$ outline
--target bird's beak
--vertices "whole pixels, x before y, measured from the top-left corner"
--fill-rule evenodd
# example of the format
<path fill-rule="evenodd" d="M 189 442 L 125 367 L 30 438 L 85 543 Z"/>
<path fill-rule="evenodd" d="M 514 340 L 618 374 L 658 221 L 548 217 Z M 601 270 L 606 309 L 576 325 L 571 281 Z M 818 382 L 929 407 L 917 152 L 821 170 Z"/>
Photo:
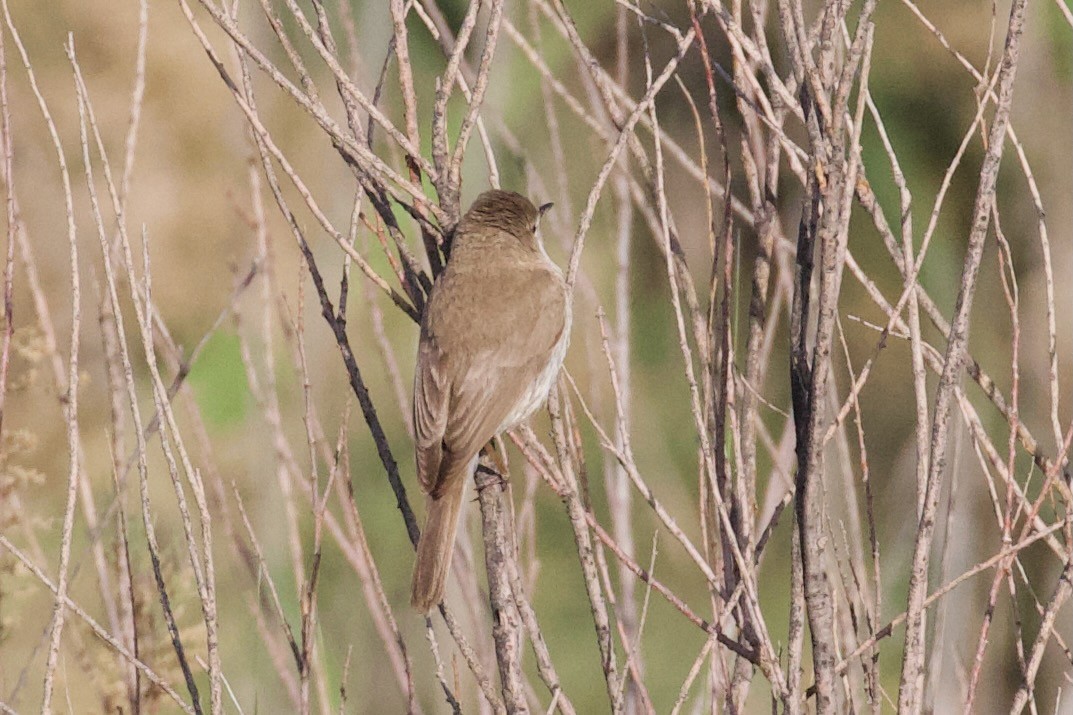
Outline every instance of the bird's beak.
<path fill-rule="evenodd" d="M 538 216 L 542 217 L 544 214 L 554 206 L 554 203 L 549 202 L 542 205 L 538 208 Z"/>

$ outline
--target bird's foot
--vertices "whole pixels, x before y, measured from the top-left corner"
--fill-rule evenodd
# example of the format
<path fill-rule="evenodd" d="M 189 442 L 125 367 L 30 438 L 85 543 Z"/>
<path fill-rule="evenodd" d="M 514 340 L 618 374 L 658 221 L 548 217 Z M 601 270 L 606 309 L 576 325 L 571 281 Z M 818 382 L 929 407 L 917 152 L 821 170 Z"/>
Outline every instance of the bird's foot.
<path fill-rule="evenodd" d="M 479 462 L 475 472 L 475 482 L 477 491 L 479 492 L 488 487 L 493 486 L 505 487 L 508 481 L 504 474 L 494 467 L 499 466 L 488 464 L 488 455 L 486 454 Z"/>

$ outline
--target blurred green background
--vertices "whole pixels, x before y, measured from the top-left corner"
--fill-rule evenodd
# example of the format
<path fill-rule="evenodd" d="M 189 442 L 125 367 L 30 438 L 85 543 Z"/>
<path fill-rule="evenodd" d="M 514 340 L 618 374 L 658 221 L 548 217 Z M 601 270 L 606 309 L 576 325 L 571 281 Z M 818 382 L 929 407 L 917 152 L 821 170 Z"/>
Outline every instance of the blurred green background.
<path fill-rule="evenodd" d="M 258 253 L 251 216 L 251 148 L 241 115 L 174 2 L 151 2 L 144 104 L 127 215 L 131 235 L 147 230 L 155 303 L 176 342 L 188 352 L 206 335 Z M 136 2 L 13 0 L 8 3 L 71 166 L 83 282 L 82 348 L 79 416 L 87 470 L 99 514 L 112 500 L 109 394 L 96 308 L 103 302 L 103 269 L 81 166 L 76 95 L 63 44 L 71 36 L 113 166 L 121 166 L 137 40 Z M 187 380 L 209 435 L 204 444 L 187 434 L 197 465 L 240 492 L 290 620 L 297 624 L 298 604 L 273 437 L 248 383 L 240 336 L 252 346 L 256 365 L 274 358 L 283 432 L 307 472 L 302 378 L 276 319 L 267 346 L 260 331 L 264 299 L 259 278 L 206 343 Z M 913 194 L 914 238 L 919 242 L 942 177 L 976 111 L 975 81 L 902 2 L 884 2 L 877 9 L 870 87 Z M 631 241 L 630 285 L 633 442 L 639 468 L 683 527 L 698 544 L 696 441 L 663 260 L 644 223 L 637 218 Z M 1031 4 L 1011 116 L 1046 209 L 1056 280 L 1063 425 L 1070 419 L 1073 189 L 1073 31 L 1056 2 Z M 57 571 L 68 457 L 60 402 L 22 261 L 15 273 L 15 348 L 4 416 L 2 529 L 21 547 L 38 538 L 53 579 Z M 557 106 L 567 161 L 564 206 L 555 176 L 538 75 L 508 39 L 501 36 L 486 108 L 504 186 L 559 203 L 544 236 L 553 259 L 564 265 L 583 202 L 608 149 L 576 116 Z M 914 414 L 908 346 L 892 338 L 861 398 L 883 567 L 882 623 L 903 610 L 913 527 Z M 8 28 L 4 39 L 19 208 L 65 360 L 71 312 L 63 194 L 55 153 Z M 603 712 L 606 697 L 572 534 L 561 502 L 541 483 L 534 488 L 536 576 L 533 601 L 563 684 L 580 712 Z M 333 705 L 351 647 L 347 712 L 401 712 L 405 707 L 355 576 L 335 542 L 326 537 L 319 592 L 319 649 Z M 412 552 L 368 431 L 354 408 L 349 421 L 350 475 L 369 545 L 414 665 L 426 712 L 443 711 L 421 620 L 407 606 Z M 1021 298 L 1021 418 L 1051 455 L 1044 281 L 1036 215 L 1014 150 L 1007 145 L 998 191 L 1003 230 L 1011 245 Z M 264 583 L 250 578 L 221 527 L 215 529 L 223 668 L 245 712 L 286 713 L 290 707 L 248 605 L 264 599 Z M 292 237 L 265 192 L 275 284 L 290 316 L 304 320 L 312 396 L 330 446 L 353 396 Z M 0 699 L 22 712 L 38 708 L 52 601 L 47 591 L 3 554 L 0 581 Z M 353 177 L 309 117 L 259 75 L 259 107 L 276 139 L 336 226 L 348 226 L 355 190 Z M 579 294 L 568 368 L 611 426 L 609 387 L 594 317 L 598 305 L 612 312 L 615 210 L 607 189 L 589 233 L 582 267 L 591 290 Z M 983 149 L 978 133 L 953 179 L 921 280 L 946 316 L 952 312 Z M 952 462 L 957 484 L 948 575 L 957 575 L 1001 546 L 985 481 L 967 436 L 960 437 Z M 662 599 L 654 596 L 640 649 L 656 711 L 668 712 L 705 638 Z M 368 294 L 355 279 L 349 301 L 349 335 L 415 506 L 420 508 L 405 420 L 376 341 Z M 73 618 L 63 652 L 57 709 L 99 713 L 121 676 L 115 659 Z M 978 69 L 1000 55 L 1009 5 L 988 2 L 931 0 L 916 6 Z M 1008 394 L 1011 329 L 993 239 L 988 240 L 969 343 L 974 356 Z M 187 639 L 200 649 L 204 638 L 175 504 L 157 446 L 151 474 L 156 526 Z M 936 713 L 957 699 L 957 678 L 971 658 L 988 576 L 973 579 L 954 595 L 949 624 L 946 689 L 935 694 Z M 696 181 L 669 162 L 667 180 L 672 210 L 698 286 L 706 286 L 710 264 L 703 193 Z M 143 583 L 146 660 L 179 684 L 156 604 L 134 489 L 127 486 L 133 568 Z M 998 612 L 984 688 L 990 697 L 1007 698 L 1019 683 L 1011 625 L 1016 616 L 1031 638 L 1039 620 L 1027 601 Z M 786 643 L 790 519 L 787 513 L 774 533 L 761 573 L 761 601 L 775 641 Z M 359 60 L 357 83 L 371 93 L 392 30 L 386 2 L 352 3 Z M 857 370 L 875 346 L 876 332 L 851 317 L 883 325 L 885 318 L 848 274 L 840 305 L 850 357 Z M 705 585 L 673 538 L 662 531 L 654 571 L 701 615 L 710 612 Z M 857 210 L 849 248 L 889 300 L 896 300 L 903 283 L 867 217 Z M 446 63 L 438 46 L 418 22 L 410 22 L 411 52 L 426 153 L 435 79 Z M 614 2 L 567 2 L 585 40 L 606 68 L 615 66 Z M 896 225 L 899 200 L 875 125 L 866 121 L 862 161 L 889 222 Z M 75 524 L 73 597 L 99 619 L 104 610 L 88 553 L 89 534 L 81 510 Z M 376 293 L 408 398 L 416 335 L 414 324 Z M 672 82 L 656 102 L 663 127 L 694 156 L 700 153 L 692 116 Z M 543 22 L 544 56 L 554 74 L 582 99 L 586 91 L 568 45 Z M 789 411 L 785 316 L 761 394 L 774 405 Z M 607 524 L 602 453 L 595 432 L 582 420 L 587 472 L 595 513 Z M 330 285 L 337 286 L 343 263 L 339 248 L 304 214 L 299 217 Z M 1054 556 L 1034 546 L 1023 561 L 1040 600 L 1050 593 L 1057 571 Z M 744 327 L 754 233 L 741 223 L 737 316 Z M 275 62 L 287 61 L 251 2 L 242 4 L 243 26 Z M 779 209 L 784 233 L 795 235 L 801 191 L 785 168 Z M 643 38 L 629 22 L 628 86 L 636 98 L 644 91 Z M 487 186 L 487 169 L 475 139 L 467 156 L 463 206 Z M 647 564 L 657 521 L 635 498 L 637 561 Z M 968 394 L 997 445 L 1005 445 L 1006 430 L 994 407 L 966 380 Z M 1037 696 L 1052 704 L 1071 664 L 1055 649 Z M 707 100 L 702 67 L 695 51 L 683 62 L 681 75 L 703 114 Z M 828 492 L 837 521 L 851 500 L 832 445 Z M 881 651 L 885 688 L 897 690 L 900 629 Z M 305 44 L 301 45 L 327 103 L 339 110 L 329 75 Z M 657 2 L 644 8 L 684 28 L 689 18 L 683 3 Z M 475 690 L 461 661 L 447 663 L 459 679 L 465 712 L 477 708 Z M 152 406 L 141 346 L 132 338 L 143 413 Z M 513 450 L 515 499 L 519 506 L 532 479 Z M 674 47 L 658 29 L 645 30 L 660 67 Z M 305 569 L 309 568 L 313 519 L 299 498 Z M 732 164 L 739 178 L 739 119 L 727 111 Z M 714 56 L 727 60 L 725 41 L 709 18 L 704 25 Z M 786 425 L 783 413 L 762 407 L 761 418 L 777 440 Z M 223 34 L 195 7 L 196 17 L 229 63 Z M 768 709 L 763 677 L 756 677 L 750 702 L 758 713 Z M 722 166 L 710 120 L 704 130 L 710 167 Z M 389 80 L 382 105 L 401 123 L 398 93 Z M 760 489 L 776 478 L 768 452 L 760 450 Z M 462 20 L 465 2 L 439 3 L 453 28 Z M 508 3 L 508 16 L 528 28 L 526 3 Z M 396 169 L 404 166 L 380 133 L 377 148 Z M 849 380 L 840 357 L 834 381 L 843 396 Z M 113 523 L 103 543 L 111 561 L 117 552 Z M 942 351 L 944 342 L 925 320 L 925 337 Z M 774 21 L 767 36 L 778 57 L 782 47 Z M 375 269 L 389 273 L 379 249 L 369 249 Z M 533 427 L 545 439 L 548 419 L 540 415 Z M 733 101 L 725 82 L 717 88 L 726 107 Z M 1068 618 L 1059 627 L 1067 643 L 1073 636 Z M 365 229 L 358 245 L 377 246 Z M 405 223 L 415 251 L 420 236 Z M 451 105 L 455 127 L 463 104 Z M 499 126 L 521 143 L 512 148 Z M 1018 471 L 1031 467 L 1021 451 Z M 740 177 L 733 191 L 746 199 Z"/>

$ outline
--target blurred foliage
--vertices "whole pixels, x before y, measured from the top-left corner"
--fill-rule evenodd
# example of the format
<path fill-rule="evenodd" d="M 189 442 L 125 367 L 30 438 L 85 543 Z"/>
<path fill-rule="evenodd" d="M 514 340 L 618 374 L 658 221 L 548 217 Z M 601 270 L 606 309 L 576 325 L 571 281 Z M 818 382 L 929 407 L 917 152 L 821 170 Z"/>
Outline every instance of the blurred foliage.
<path fill-rule="evenodd" d="M 151 3 L 148 82 L 127 224 L 147 228 L 156 302 L 179 344 L 190 347 L 208 330 L 257 251 L 249 225 L 248 143 L 242 118 L 173 3 Z M 870 87 L 914 196 L 914 238 L 919 241 L 946 168 L 976 110 L 974 81 L 900 2 L 880 3 Z M 633 438 L 638 464 L 691 537 L 700 542 L 695 503 L 697 447 L 662 257 L 643 223 L 635 221 L 630 282 Z M 114 167 L 121 161 L 137 30 L 137 6 L 105 0 L 11 1 L 11 9 L 73 166 L 81 162 L 71 73 L 61 45 L 71 32 Z M 298 604 L 270 433 L 250 394 L 234 322 L 225 322 L 195 363 L 188 379 L 213 438 L 208 459 L 241 494 L 292 623 L 297 621 Z M 1032 8 L 1012 119 L 1044 196 L 1056 268 L 1073 260 L 1070 118 L 1073 45 L 1068 24 L 1054 3 L 1038 2 Z M 892 338 L 861 399 L 884 563 L 884 619 L 903 608 L 912 492 L 913 413 L 908 348 Z M 25 534 L 5 509 L 16 490 L 26 515 L 50 515 L 47 523 L 34 525 L 53 575 L 56 569 L 67 457 L 59 400 L 52 381 L 28 378 L 40 365 L 15 361 L 7 398 L 0 463 L 0 523 L 13 540 Z M 569 523 L 549 489 L 536 487 L 537 571 L 533 601 L 564 685 L 580 712 L 597 712 L 604 701 L 596 647 Z M 7 46 L 17 187 L 41 278 L 64 341 L 70 318 L 65 232 L 55 157 L 22 69 Z M 319 631 L 333 699 L 351 646 L 348 712 L 395 712 L 402 704 L 355 578 L 338 549 L 327 544 L 321 573 Z M 417 670 L 432 669 L 421 622 L 406 609 L 411 551 L 368 432 L 354 408 L 349 422 L 350 477 L 370 544 Z M 1022 293 L 1022 420 L 1042 434 L 1048 434 L 1046 373 L 1045 340 L 1040 251 L 1031 206 L 1014 151 L 1006 151 L 999 190 Z M 99 250 L 84 185 L 75 192 L 88 298 L 83 312 L 85 385 L 80 413 L 91 485 L 100 511 L 111 503 L 110 417 L 96 309 L 103 297 Z M 312 393 L 330 445 L 351 397 L 340 360 L 288 231 L 272 205 L 267 206 L 276 275 L 292 315 L 304 319 Z M 503 36 L 486 110 L 521 140 L 520 152 L 496 145 L 504 186 L 526 191 L 531 169 L 554 176 L 538 75 Z M 225 669 L 240 703 L 273 713 L 286 698 L 243 599 L 263 599 L 262 585 L 236 565 L 218 567 Z M 33 710 L 43 663 L 38 649 L 52 601 L 0 557 L 0 700 L 25 679 L 17 707 Z M 355 182 L 311 121 L 260 76 L 261 111 L 336 225 L 348 226 Z M 946 314 L 953 304 L 983 150 L 977 135 L 952 183 L 921 280 Z M 643 649 L 656 711 L 668 711 L 704 638 L 661 599 L 653 595 Z M 349 333 L 412 498 L 419 502 L 405 422 L 374 339 L 366 296 L 354 281 L 350 296 Z M 559 114 L 567 157 L 566 180 L 575 215 L 559 217 L 548 251 L 563 264 L 578 212 L 607 149 L 565 110 Z M 978 295 L 971 349 L 1007 389 L 1010 327 L 991 245 Z M 972 449 L 965 443 L 957 460 L 967 521 L 990 525 L 954 534 L 956 568 L 967 567 L 995 549 L 997 536 Z M 918 6 L 978 68 L 989 56 L 987 27 L 992 3 L 929 1 Z M 669 172 L 668 190 L 698 286 L 706 285 L 710 268 L 703 194 L 692 178 Z M 777 642 L 785 642 L 791 517 L 785 513 L 764 560 L 762 601 Z M 372 88 L 391 31 L 386 2 L 352 3 L 362 53 L 361 86 Z M 435 40 L 414 20 L 410 45 L 427 153 L 434 84 L 445 63 Z M 849 247 L 886 295 L 897 295 L 903 284 L 867 217 L 855 216 Z M 599 207 L 583 265 L 598 299 L 608 301 L 614 265 L 612 210 Z M 606 66 L 614 66 L 614 3 L 569 2 L 580 32 Z M 691 567 L 670 536 L 660 533 L 654 572 L 699 610 L 709 599 L 699 578 L 675 579 Z M 870 123 L 863 137 L 863 163 L 888 220 L 895 225 L 900 203 L 879 137 Z M 278 378 L 288 437 L 304 446 L 302 377 L 277 341 Z M 567 366 L 583 385 L 609 384 L 598 339 L 575 332 Z M 693 118 L 671 84 L 657 103 L 665 129 L 693 154 L 699 154 Z M 587 91 L 569 48 L 546 22 L 539 22 L 545 57 L 554 72 L 580 97 Z M 630 22 L 629 77 L 635 96 L 643 89 L 645 40 L 659 63 L 669 52 L 668 38 Z M 377 294 L 408 392 L 416 328 Z M 167 505 L 156 516 L 176 583 L 190 578 L 175 509 Z M 606 520 L 602 454 L 594 431 L 583 425 L 588 485 L 595 513 Z M 786 328 L 778 327 L 769 381 L 758 387 L 767 401 L 787 409 Z M 337 286 L 343 269 L 340 251 L 303 216 L 330 286 Z M 842 315 L 885 323 L 857 283 L 846 276 Z M 741 226 L 737 318 L 744 326 L 754 235 Z M 14 317 L 17 336 L 37 335 L 34 308 L 22 277 L 18 277 Z M 859 322 L 843 321 L 855 369 L 869 355 L 877 335 Z M 463 204 L 486 187 L 486 171 L 475 140 L 466 164 Z M 655 523 L 637 499 L 637 559 L 647 566 Z M 1060 355 L 1071 355 L 1069 318 L 1073 281 L 1060 281 Z M 791 179 L 784 177 L 782 224 L 791 236 L 801 211 Z M 88 605 L 101 600 L 87 563 L 73 583 L 75 599 Z M 705 119 L 703 71 L 694 53 L 682 67 Z M 168 660 L 161 622 L 146 614 L 154 668 Z M 249 333 L 263 309 L 260 288 L 251 288 L 238 304 Z M 127 518 L 138 524 L 130 547 L 143 570 L 148 559 L 132 494 Z M 883 655 L 887 692 L 897 690 L 897 637 Z M 703 127 L 710 167 L 722 167 L 717 138 L 707 118 Z M 170 487 L 159 465 L 153 465 L 156 503 L 171 505 Z M 777 439 L 786 421 L 783 413 L 761 408 L 761 418 Z M 1066 361 L 1062 371 L 1063 419 L 1068 419 L 1073 381 Z M 272 39 L 247 2 L 242 13 L 265 46 Z M 1022 602 L 1015 611 L 1029 634 L 1037 623 L 1033 603 Z M 1019 676 L 1013 666 L 988 686 L 1003 696 Z M 650 4 L 680 25 L 686 15 L 682 3 Z M 730 121 L 730 158 L 735 177 L 741 173 L 736 125 Z M 992 62 L 1001 47 L 1006 2 L 998 3 Z M 457 28 L 467 3 L 440 3 L 450 24 Z M 12 613 L 11 592 L 33 588 L 41 595 L 36 607 L 19 597 Z M 1052 575 L 1031 570 L 1035 549 L 1025 559 L 1035 585 L 1046 591 Z M 421 700 L 431 713 L 441 711 L 440 693 L 423 688 Z M 717 57 L 727 58 L 726 42 L 709 27 L 708 42 Z M 217 530 L 219 564 L 233 560 L 223 528 Z M 515 452 L 514 494 L 520 499 L 527 481 Z M 383 102 L 399 118 L 397 90 L 388 81 Z M 530 28 L 525 3 L 510 4 L 519 28 Z M 80 525 L 74 555 L 87 562 L 86 527 Z M 40 447 L 13 450 L 7 439 L 26 434 Z M 778 477 L 761 449 L 761 486 Z M 759 677 L 750 702 L 763 712 L 766 694 Z M 301 543 L 311 549 L 311 519 L 303 512 Z M 1002 613 L 994 638 L 1008 636 L 1010 613 Z M 45 479 L 18 481 L 13 464 Z M 449 118 L 456 128 L 465 105 L 456 99 Z M 400 211 L 396 215 L 417 246 L 413 223 Z M 975 391 L 968 391 L 983 415 L 995 415 Z M 387 275 L 388 262 L 374 249 L 373 267 Z M 151 584 L 138 604 L 153 614 Z M 718 101 L 730 107 L 733 95 L 723 82 Z M 533 424 L 542 438 L 549 429 L 542 415 Z M 848 380 L 843 369 L 834 377 L 843 395 Z M 840 483 L 830 485 L 832 499 L 845 499 Z M 775 21 L 768 36 L 781 53 Z M 476 700 L 464 686 L 466 712 Z M 1004 435 L 1000 419 L 987 426 Z"/>
<path fill-rule="evenodd" d="M 251 398 L 247 387 L 245 369 L 242 363 L 237 336 L 227 333 L 216 333 L 209 341 L 197 362 L 196 369 L 192 370 L 189 379 L 196 395 L 199 407 L 211 426 L 220 428 L 241 423 L 248 415 L 248 402 Z"/>

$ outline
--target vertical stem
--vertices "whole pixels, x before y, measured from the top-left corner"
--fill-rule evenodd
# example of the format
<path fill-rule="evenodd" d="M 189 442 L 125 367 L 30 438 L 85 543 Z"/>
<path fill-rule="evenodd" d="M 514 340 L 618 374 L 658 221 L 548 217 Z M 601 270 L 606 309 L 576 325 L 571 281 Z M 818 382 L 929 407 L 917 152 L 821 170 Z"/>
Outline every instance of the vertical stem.
<path fill-rule="evenodd" d="M 563 494 L 574 535 L 589 600 L 601 656 L 601 663 L 613 712 L 618 713 L 621 709 L 621 703 L 617 701 L 618 685 L 618 675 L 611 627 L 605 598 L 601 589 L 595 561 L 591 534 L 585 518 L 585 511 L 578 489 L 578 482 L 566 444 L 565 430 L 558 391 L 553 388 L 549 401 L 549 411 L 551 415 L 555 446 L 563 477 Z"/>
<path fill-rule="evenodd" d="M 521 664 L 521 626 L 519 614 L 515 605 L 510 576 L 510 562 L 514 559 L 513 546 L 513 524 L 509 501 L 503 497 L 509 494 L 509 486 L 504 477 L 495 471 L 488 456 L 483 454 L 475 478 L 482 520 L 482 529 L 492 620 L 492 631 L 504 702 L 508 713 L 529 713 Z"/>
<path fill-rule="evenodd" d="M 949 439 L 952 401 L 960 382 L 969 332 L 969 319 L 993 201 L 1009 117 L 1020 42 L 1024 23 L 1027 0 L 1015 0 L 1011 9 L 1006 45 L 999 77 L 999 94 L 995 117 L 989 136 L 974 207 L 973 220 L 942 373 L 937 391 L 931 437 L 931 455 L 923 509 L 917 532 L 909 588 L 905 647 L 899 691 L 899 712 L 912 714 L 921 712 L 925 661 L 924 600 L 927 594 L 931 544 L 942 481 L 946 465 L 946 450 Z"/>

